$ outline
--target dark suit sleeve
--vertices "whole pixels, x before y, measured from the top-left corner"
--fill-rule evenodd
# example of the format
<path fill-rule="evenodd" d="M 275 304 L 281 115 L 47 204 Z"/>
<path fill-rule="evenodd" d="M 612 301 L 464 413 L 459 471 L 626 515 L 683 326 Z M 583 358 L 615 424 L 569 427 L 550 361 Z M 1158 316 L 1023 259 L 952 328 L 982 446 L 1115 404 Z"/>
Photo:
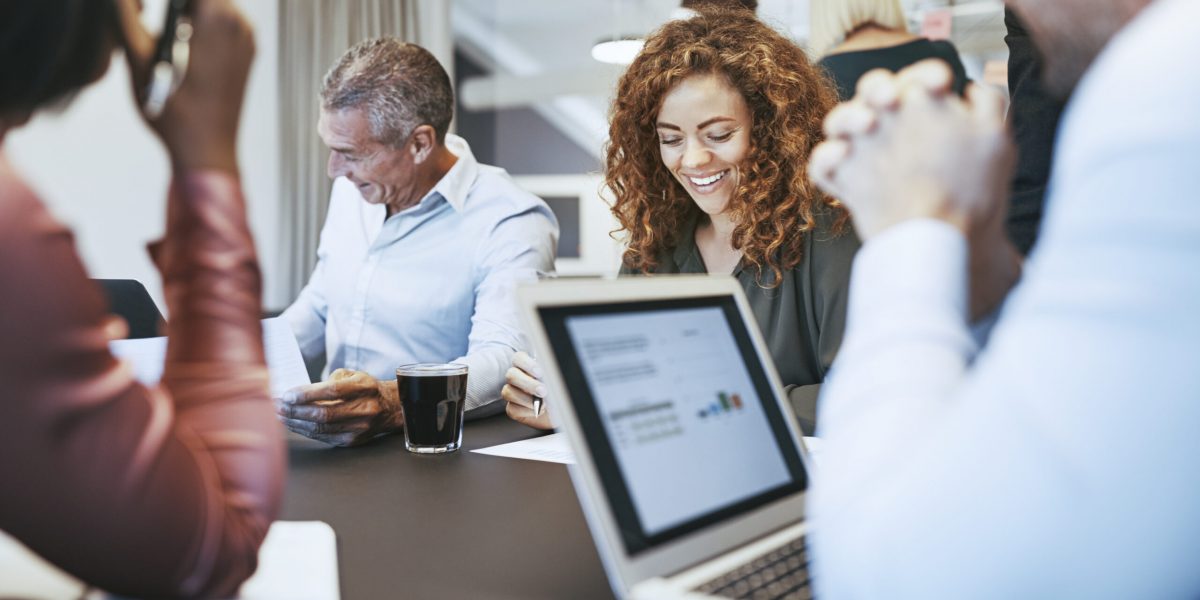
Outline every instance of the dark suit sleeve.
<path fill-rule="evenodd" d="M 1007 225 L 1009 236 L 1022 254 L 1028 254 L 1036 239 L 1042 216 L 1045 192 L 1050 175 L 1054 144 L 1059 119 L 1063 104 L 1044 89 L 1041 78 L 1042 61 L 1039 53 L 1023 26 L 1011 9 L 1006 9 L 1005 20 L 1008 32 L 1005 39 L 1010 51 L 1009 64 L 1009 84 L 1011 103 L 1008 119 L 1016 141 L 1018 156 L 1017 165 L 1012 187 Z"/>

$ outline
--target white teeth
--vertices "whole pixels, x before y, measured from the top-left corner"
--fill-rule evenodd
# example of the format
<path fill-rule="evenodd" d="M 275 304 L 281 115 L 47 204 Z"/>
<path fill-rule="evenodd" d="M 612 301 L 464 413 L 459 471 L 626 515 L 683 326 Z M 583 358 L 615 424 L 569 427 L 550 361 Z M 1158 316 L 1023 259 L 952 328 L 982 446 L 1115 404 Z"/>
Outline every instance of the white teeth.
<path fill-rule="evenodd" d="M 689 179 L 694 185 L 701 186 L 709 185 L 723 178 L 728 171 L 723 171 L 721 172 L 706 178 L 697 178 L 689 177 Z"/>

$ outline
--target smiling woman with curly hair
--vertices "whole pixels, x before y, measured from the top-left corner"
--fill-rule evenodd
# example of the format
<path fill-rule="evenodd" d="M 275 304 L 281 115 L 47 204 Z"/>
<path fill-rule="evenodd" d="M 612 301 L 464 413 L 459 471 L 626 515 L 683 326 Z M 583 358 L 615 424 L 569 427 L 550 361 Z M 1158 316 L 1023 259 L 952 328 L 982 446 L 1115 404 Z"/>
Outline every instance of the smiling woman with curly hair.
<path fill-rule="evenodd" d="M 607 148 L 606 182 L 617 198 L 613 209 L 629 239 L 624 265 L 631 271 L 657 272 L 665 252 L 680 247 L 684 237 L 692 237 L 687 227 L 700 217 L 713 215 L 699 196 L 720 196 L 724 219 L 733 225 L 730 240 L 746 265 L 765 269 L 764 286 L 777 287 L 783 270 L 795 268 L 801 261 L 808 236 L 820 212 L 832 215 L 838 210 L 809 182 L 805 169 L 811 149 L 820 141 L 823 118 L 837 101 L 835 92 L 798 46 L 745 12 L 708 10 L 701 16 L 669 23 L 654 34 L 620 81 L 610 118 L 610 141 Z M 712 135 L 730 128 L 720 124 L 702 131 L 693 153 L 718 152 L 722 142 L 748 143 L 738 164 L 728 165 L 735 176 L 715 190 L 691 185 L 685 175 L 715 170 L 708 164 L 672 164 L 671 157 L 681 152 L 683 133 L 676 127 L 663 127 L 663 111 L 670 111 L 672 98 L 701 80 L 719 82 L 723 93 L 739 96 L 750 120 L 740 140 L 720 140 Z"/>
<path fill-rule="evenodd" d="M 743 286 L 803 430 L 810 435 L 814 429 L 817 392 L 842 338 L 849 270 L 858 242 L 838 204 L 820 193 L 806 175 L 809 152 L 820 141 L 823 118 L 837 101 L 836 91 L 798 46 L 754 17 L 750 11 L 706 8 L 694 18 L 670 22 L 654 33 L 620 80 L 611 112 L 605 179 L 615 197 L 613 209 L 628 243 L 622 274 L 706 273 L 735 276 Z M 511 417 L 536 427 L 550 427 L 548 418 L 532 419 L 529 397 L 541 391 L 531 359 L 519 354 L 503 391 Z"/>

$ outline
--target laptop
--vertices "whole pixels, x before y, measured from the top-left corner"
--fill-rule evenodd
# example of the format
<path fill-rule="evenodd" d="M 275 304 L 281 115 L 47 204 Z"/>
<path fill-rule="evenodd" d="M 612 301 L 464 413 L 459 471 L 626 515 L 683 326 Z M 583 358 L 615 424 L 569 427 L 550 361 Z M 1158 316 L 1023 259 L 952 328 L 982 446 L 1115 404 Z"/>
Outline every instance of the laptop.
<path fill-rule="evenodd" d="M 521 310 L 550 395 L 548 400 L 555 426 L 566 435 L 578 462 L 571 469 L 572 480 L 613 590 L 619 598 L 663 600 L 673 598 L 812 598 L 804 544 L 804 501 L 809 463 L 800 433 L 788 412 L 779 379 L 740 286 L 735 279 L 704 275 L 588 280 L 552 280 L 519 288 Z"/>

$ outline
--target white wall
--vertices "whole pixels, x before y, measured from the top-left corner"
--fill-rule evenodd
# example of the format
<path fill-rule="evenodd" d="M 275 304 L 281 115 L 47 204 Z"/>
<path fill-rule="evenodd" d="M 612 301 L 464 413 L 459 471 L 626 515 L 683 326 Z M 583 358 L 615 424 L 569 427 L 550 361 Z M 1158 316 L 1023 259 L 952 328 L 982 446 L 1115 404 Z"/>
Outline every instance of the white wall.
<path fill-rule="evenodd" d="M 159 278 L 145 251 L 145 244 L 159 237 L 164 230 L 164 202 L 170 168 L 161 145 L 140 120 L 133 105 L 125 62 L 118 54 L 105 78 L 81 94 L 62 114 L 42 114 L 28 125 L 10 133 L 5 143 L 8 158 L 39 193 L 55 215 L 75 230 L 78 249 L 93 278 L 134 278 L 146 283 L 159 306 L 164 308 Z M 278 262 L 279 216 L 278 31 L 278 0 L 242 0 L 239 4 L 256 29 L 257 53 L 248 89 L 239 142 L 241 172 L 264 279 L 264 306 L 280 309 L 290 301 L 275 289 L 273 274 Z M 166 0 L 145 0 L 144 22 L 155 29 L 160 25 Z"/>

